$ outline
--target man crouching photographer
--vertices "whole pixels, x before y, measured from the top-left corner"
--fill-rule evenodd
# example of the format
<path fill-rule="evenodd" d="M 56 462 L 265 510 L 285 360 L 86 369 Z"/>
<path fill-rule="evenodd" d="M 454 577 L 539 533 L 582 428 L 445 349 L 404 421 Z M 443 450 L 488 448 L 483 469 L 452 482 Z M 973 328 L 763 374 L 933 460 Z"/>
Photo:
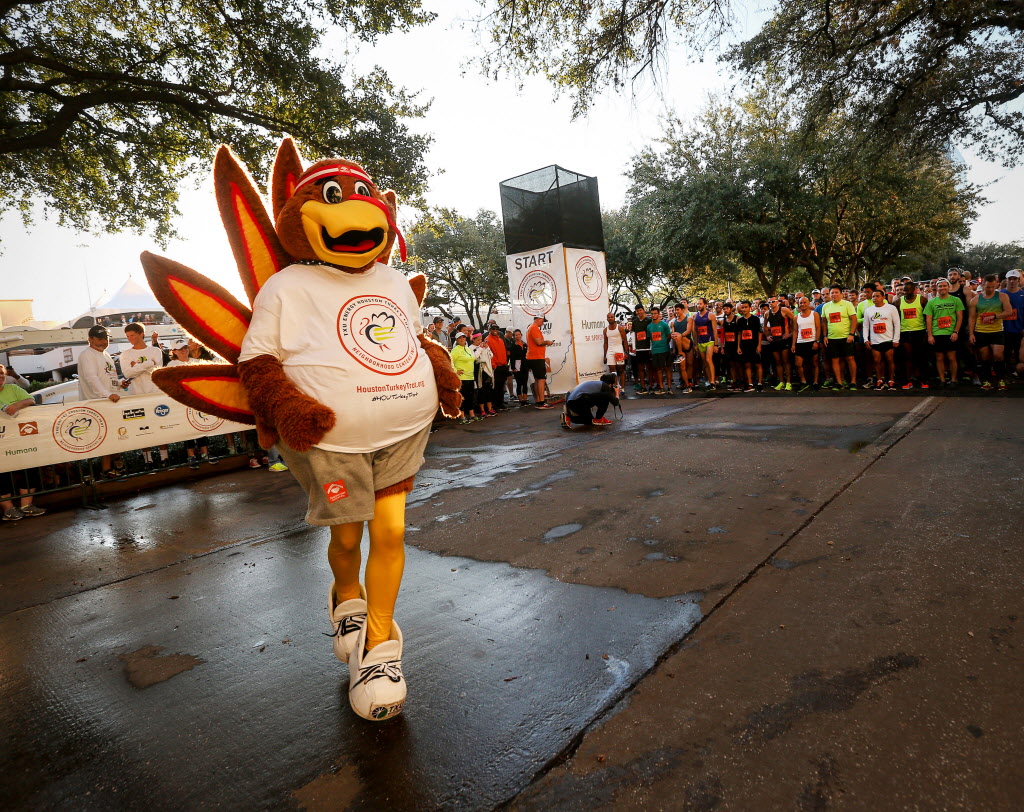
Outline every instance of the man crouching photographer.
<path fill-rule="evenodd" d="M 597 380 L 582 382 L 567 397 L 560 424 L 567 429 L 571 429 L 573 425 L 591 425 L 604 426 L 609 425 L 613 422 L 604 416 L 610 405 L 619 406 L 620 388 L 616 385 L 617 379 L 615 373 L 605 373 Z"/>

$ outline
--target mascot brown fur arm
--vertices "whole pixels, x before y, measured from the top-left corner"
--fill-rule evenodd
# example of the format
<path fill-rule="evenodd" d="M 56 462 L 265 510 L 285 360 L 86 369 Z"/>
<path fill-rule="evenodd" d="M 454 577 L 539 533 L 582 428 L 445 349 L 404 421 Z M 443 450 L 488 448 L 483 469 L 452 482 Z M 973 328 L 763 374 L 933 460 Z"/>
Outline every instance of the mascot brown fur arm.
<path fill-rule="evenodd" d="M 260 445 L 267 450 L 280 438 L 290 447 L 301 452 L 307 452 L 335 425 L 336 416 L 332 410 L 300 391 L 285 375 L 281 362 L 269 355 L 262 355 L 238 364 L 239 376 L 247 393 L 250 407 L 255 417 Z"/>

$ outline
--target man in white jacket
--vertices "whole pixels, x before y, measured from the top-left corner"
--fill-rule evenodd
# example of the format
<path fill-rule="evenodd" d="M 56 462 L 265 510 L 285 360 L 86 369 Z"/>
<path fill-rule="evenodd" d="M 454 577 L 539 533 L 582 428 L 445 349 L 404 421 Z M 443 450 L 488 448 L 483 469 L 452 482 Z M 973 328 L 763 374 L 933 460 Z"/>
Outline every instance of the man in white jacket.
<path fill-rule="evenodd" d="M 160 349 L 146 343 L 144 328 L 139 323 L 131 323 L 125 329 L 125 335 L 131 345 L 130 349 L 122 351 L 119 358 L 122 373 L 125 379 L 120 386 L 132 395 L 157 393 L 161 391 L 152 381 L 152 370 L 162 368 L 162 353 Z"/>
<path fill-rule="evenodd" d="M 109 340 L 107 329 L 99 324 L 90 328 L 88 334 L 89 347 L 81 353 L 78 359 L 79 400 L 108 399 L 116 403 L 120 398 L 120 384 L 113 360 L 107 351 Z"/>
<path fill-rule="evenodd" d="M 863 309 L 862 333 L 865 343 L 871 347 L 876 375 L 875 391 L 895 388 L 895 371 L 894 350 L 899 346 L 901 333 L 901 318 L 899 310 L 887 301 L 884 293 L 876 289 L 872 295 L 872 303 Z"/>

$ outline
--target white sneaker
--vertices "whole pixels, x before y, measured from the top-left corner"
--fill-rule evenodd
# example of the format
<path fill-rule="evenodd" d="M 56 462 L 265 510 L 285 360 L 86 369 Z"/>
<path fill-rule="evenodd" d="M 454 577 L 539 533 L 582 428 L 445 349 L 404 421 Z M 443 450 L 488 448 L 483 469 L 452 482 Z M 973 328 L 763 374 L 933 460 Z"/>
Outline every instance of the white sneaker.
<path fill-rule="evenodd" d="M 403 637 L 398 625 L 393 620 L 390 639 L 376 646 L 364 656 L 366 629 L 365 623 L 361 629 L 349 659 L 350 680 L 349 697 L 351 708 L 362 718 L 374 721 L 382 721 L 402 713 L 406 699 L 407 687 L 401 668 Z"/>
<path fill-rule="evenodd" d="M 349 600 L 336 604 L 335 585 L 333 581 L 329 589 L 328 608 L 333 630 L 332 636 L 334 640 L 333 646 L 336 657 L 341 661 L 347 663 L 354 647 L 359 633 L 365 625 L 367 608 L 364 588 L 360 586 L 361 598 Z"/>

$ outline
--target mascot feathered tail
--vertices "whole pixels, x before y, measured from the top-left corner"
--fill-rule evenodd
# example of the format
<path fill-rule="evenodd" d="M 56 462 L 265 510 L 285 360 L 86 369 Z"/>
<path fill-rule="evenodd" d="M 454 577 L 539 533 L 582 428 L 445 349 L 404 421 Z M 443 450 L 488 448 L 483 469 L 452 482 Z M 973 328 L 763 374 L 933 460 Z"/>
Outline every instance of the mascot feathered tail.
<path fill-rule="evenodd" d="M 379 262 L 387 263 L 397 241 L 403 261 L 406 247 L 395 222 L 396 194 L 378 191 L 365 170 L 348 160 L 319 161 L 304 171 L 294 141 L 285 137 L 277 151 L 270 187 L 275 222 L 271 221 L 253 179 L 227 146 L 221 146 L 214 161 L 214 187 L 220 212 L 250 306 L 271 275 L 296 262 L 333 264 L 355 274 Z M 268 448 L 281 437 L 294 449 L 306 452 L 333 424 L 336 416 L 292 390 L 281 374 L 262 368 L 241 376 L 237 362 L 253 311 L 217 283 L 178 262 L 146 252 L 140 258 L 153 293 L 170 315 L 192 335 L 231 363 L 223 364 L 183 365 L 154 371 L 154 383 L 176 400 L 198 410 L 241 423 L 256 424 L 261 446 Z M 457 417 L 461 403 L 460 382 L 445 348 L 422 334 L 416 337 L 433 365 L 441 412 L 447 417 Z M 426 294 L 426 278 L 418 273 L 408 280 L 419 304 Z M 273 387 L 279 396 L 276 404 L 263 402 L 259 389 Z M 347 206 L 348 223 L 334 228 L 330 218 Z"/>

